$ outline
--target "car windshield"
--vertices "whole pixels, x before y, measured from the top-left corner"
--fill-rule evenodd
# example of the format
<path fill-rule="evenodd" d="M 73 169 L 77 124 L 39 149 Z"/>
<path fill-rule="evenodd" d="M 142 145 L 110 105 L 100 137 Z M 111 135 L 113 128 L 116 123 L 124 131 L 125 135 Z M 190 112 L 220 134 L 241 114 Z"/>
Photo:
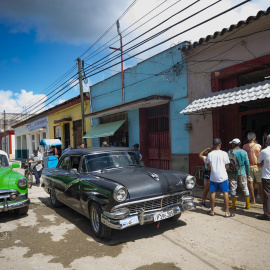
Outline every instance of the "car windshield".
<path fill-rule="evenodd" d="M 9 163 L 7 157 L 5 155 L 1 155 L 0 153 L 0 167 L 9 167 Z"/>
<path fill-rule="evenodd" d="M 94 171 L 103 170 L 107 168 L 114 168 L 131 166 L 142 165 L 142 164 L 136 154 L 137 153 L 131 152 L 116 151 L 108 153 L 92 154 L 85 157 L 84 164 L 84 171 L 89 172 Z"/>

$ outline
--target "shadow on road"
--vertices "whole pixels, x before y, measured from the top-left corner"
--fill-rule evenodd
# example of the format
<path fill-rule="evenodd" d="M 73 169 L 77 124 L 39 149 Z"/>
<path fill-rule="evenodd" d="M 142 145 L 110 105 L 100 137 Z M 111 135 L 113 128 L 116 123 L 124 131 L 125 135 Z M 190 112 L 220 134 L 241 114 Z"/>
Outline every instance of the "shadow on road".
<path fill-rule="evenodd" d="M 90 220 L 67 206 L 63 206 L 58 208 L 53 208 L 50 203 L 50 198 L 39 198 L 43 205 L 50 208 L 54 211 L 60 216 L 64 219 L 73 224 L 86 235 L 92 237 L 96 241 L 102 244 L 110 246 L 114 246 L 126 243 L 127 242 L 132 242 L 144 238 L 150 238 L 162 234 L 166 231 L 175 229 L 179 227 L 187 225 L 185 222 L 180 219 L 176 220 L 177 221 L 164 220 L 160 222 L 159 227 L 157 223 L 146 224 L 142 226 L 138 225 L 121 230 L 112 230 L 112 234 L 109 239 L 102 239 L 96 238 L 91 229 L 90 224 Z"/>

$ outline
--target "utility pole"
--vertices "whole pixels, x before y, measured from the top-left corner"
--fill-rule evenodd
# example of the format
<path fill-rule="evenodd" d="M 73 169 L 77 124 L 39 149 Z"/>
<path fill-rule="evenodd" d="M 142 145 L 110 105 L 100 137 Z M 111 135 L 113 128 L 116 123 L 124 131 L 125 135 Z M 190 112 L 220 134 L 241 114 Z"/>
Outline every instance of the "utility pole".
<path fill-rule="evenodd" d="M 6 128 L 5 113 L 5 109 L 4 111 L 4 118 L 3 122 L 4 128 L 4 151 L 7 152 L 6 149 Z"/>
<path fill-rule="evenodd" d="M 79 58 L 77 59 L 78 63 L 79 80 L 80 89 L 81 103 L 82 125 L 82 139 L 86 133 L 85 124 L 85 119 L 84 106 L 84 102 L 83 87 L 82 80 L 81 63 L 81 59 Z M 86 149 L 87 146 L 87 142 L 85 137 L 83 140 Z"/>
<path fill-rule="evenodd" d="M 119 50 L 121 53 L 121 68 L 122 84 L 122 102 L 124 105 L 124 79 L 123 62 L 123 53 L 122 38 L 120 26 L 119 20 L 117 20 L 117 28 L 118 34 L 120 38 L 120 48 L 110 47 L 109 47 L 110 49 Z"/>

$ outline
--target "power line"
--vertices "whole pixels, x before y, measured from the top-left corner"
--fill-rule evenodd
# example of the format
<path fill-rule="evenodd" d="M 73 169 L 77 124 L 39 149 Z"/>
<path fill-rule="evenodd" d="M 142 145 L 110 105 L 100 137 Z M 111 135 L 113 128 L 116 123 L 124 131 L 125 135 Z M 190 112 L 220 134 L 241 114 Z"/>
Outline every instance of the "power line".
<path fill-rule="evenodd" d="M 142 51 L 124 60 L 125 61 L 126 61 L 138 55 L 162 44 L 182 34 L 208 22 L 220 16 L 225 14 L 234 9 L 250 1 L 251 0 L 246 0 L 220 13 L 206 20 L 179 33 L 169 38 Z M 118 62 L 102 70 L 98 71 L 93 74 L 87 74 L 86 78 L 88 78 L 95 75 L 112 67 L 122 62 Z M 65 93 L 71 89 L 68 89 L 68 90 L 63 93 Z"/>
<path fill-rule="evenodd" d="M 159 43 L 140 52 L 124 60 L 125 61 L 126 61 L 144 52 L 149 50 L 166 42 L 174 38 L 179 35 L 191 30 L 207 22 L 212 20 L 217 17 L 222 15 L 246 3 L 247 2 L 249 2 L 249 0 L 247 0 L 223 12 L 218 14 L 219 15 L 214 16 L 209 19 L 202 22 L 184 31 Z M 97 72 L 93 74 L 87 74 L 88 76 L 89 77 L 97 74 L 109 68 L 118 64 L 120 63 L 117 63 L 113 65 Z M 64 94 L 72 88 L 75 86 L 72 86 L 67 90 L 55 99 L 53 101 L 60 97 L 60 96 Z M 56 93 L 58 93 L 68 87 L 67 84 L 66 86 L 61 89 L 61 90 Z M 40 110 L 45 107 L 45 106 L 40 109 Z M 141 46 L 141 45 L 142 44 L 138 45 Z"/>
<path fill-rule="evenodd" d="M 214 3 L 201 10 L 182 20 L 166 28 L 161 31 L 142 41 L 138 43 L 127 49 L 122 53 L 125 54 L 130 51 L 133 50 L 147 42 L 166 32 L 177 25 L 191 18 L 207 9 L 221 1 L 222 0 L 219 0 Z M 149 30 L 148 30 L 142 34 L 138 37 L 135 38 L 131 41 L 124 45 L 122 46 L 124 47 L 128 44 L 134 41 L 140 37 L 144 35 L 155 28 L 167 21 L 168 20 L 165 20 Z M 170 19 L 176 15 L 184 11 L 188 8 L 200 1 L 201 0 L 197 0 L 186 8 L 182 9 L 175 14 L 168 19 Z M 90 65 L 90 67 L 105 59 L 106 58 L 112 54 L 111 52 L 109 55 L 107 55 L 94 63 Z M 121 55 L 119 54 L 112 59 L 113 60 L 107 61 L 107 63 L 109 63 L 116 59 Z M 101 64 L 105 63 L 106 62 L 101 62 L 100 65 L 105 66 Z M 96 66 L 92 67 L 95 68 Z M 89 68 L 89 67 L 87 68 L 88 70 Z"/>
<path fill-rule="evenodd" d="M 115 25 L 115 23 L 113 23 L 109 29 L 105 31 L 105 32 L 98 40 L 94 42 L 94 44 L 89 47 L 84 53 L 79 56 L 80 59 L 83 55 L 84 55 L 100 41 L 108 32 L 112 30 L 112 29 Z M 119 20 L 125 16 L 131 8 L 135 5 L 138 0 L 134 0 L 131 4 L 118 19 Z"/>
<path fill-rule="evenodd" d="M 113 40 L 119 36 L 117 34 L 116 36 L 103 45 L 83 60 L 87 61 L 94 57 L 105 50 L 109 47 L 115 44 L 118 41 L 116 41 L 112 43 L 108 46 L 105 46 L 108 44 Z M 182 0 L 178 0 L 178 1 L 171 5 L 170 6 L 159 13 L 151 18 L 147 21 L 142 24 L 130 32 L 123 36 L 123 38 L 127 36 L 150 21 L 164 12 Z M 169 0 L 165 0 L 157 6 L 151 10 L 128 27 L 121 32 L 123 33 L 131 27 L 147 16 L 162 5 Z M 94 55 L 93 54 L 100 49 L 102 48 L 105 47 L 104 49 Z"/>
<path fill-rule="evenodd" d="M 178 36 L 206 23 L 220 16 L 225 14 L 230 11 L 250 1 L 251 0 L 247 0 L 243 2 L 212 17 L 181 32 L 169 38 L 150 47 L 140 52 L 135 54 L 132 56 L 125 59 L 123 60 L 126 61 L 138 55 L 154 48 Z M 166 29 L 173 27 L 171 26 L 170 26 L 149 38 L 135 45 L 123 52 L 123 54 L 125 54 L 130 51 L 133 50 L 161 34 L 161 32 L 164 33 Z M 92 74 L 90 72 L 92 72 L 106 65 L 116 59 L 115 57 L 114 59 L 110 60 L 105 63 L 103 61 L 99 67 L 95 67 L 95 69 L 91 71 L 87 72 L 87 77 L 89 77 L 97 74 L 105 70 L 105 69 L 99 71 Z M 110 68 L 122 62 L 116 62 L 118 63 L 112 65 L 106 68 Z M 209 7 L 213 5 L 213 4 L 203 9 L 204 10 Z M 182 22 L 187 19 L 186 17 L 186 19 L 179 21 Z M 174 26 L 178 24 L 179 24 L 179 22 L 175 24 L 174 25 Z M 187 18 L 189 18 L 194 15 L 192 15 Z M 218 2 L 221 0 L 217 1 Z M 197 11 L 196 14 L 198 13 Z"/>

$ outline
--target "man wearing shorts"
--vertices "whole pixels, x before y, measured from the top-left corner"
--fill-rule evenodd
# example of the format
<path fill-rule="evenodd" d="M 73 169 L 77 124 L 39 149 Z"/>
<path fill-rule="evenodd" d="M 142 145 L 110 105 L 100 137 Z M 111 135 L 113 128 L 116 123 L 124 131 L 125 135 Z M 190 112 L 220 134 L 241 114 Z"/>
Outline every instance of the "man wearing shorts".
<path fill-rule="evenodd" d="M 243 149 L 247 152 L 249 161 L 250 163 L 250 176 L 248 179 L 248 185 L 251 197 L 251 202 L 255 204 L 256 203 L 255 198 L 254 191 L 254 187 L 253 182 L 257 182 L 259 189 L 260 198 L 261 204 L 263 201 L 262 180 L 262 166 L 261 166 L 257 164 L 257 160 L 262 149 L 261 145 L 256 142 L 256 137 L 255 133 L 252 132 L 248 133 L 247 138 L 249 142 L 243 146 Z"/>
<path fill-rule="evenodd" d="M 231 209 L 236 209 L 237 200 L 236 196 L 236 192 L 238 185 L 239 184 L 244 194 L 246 203 L 246 209 L 250 209 L 250 200 L 248 187 L 247 182 L 247 180 L 250 174 L 250 166 L 248 157 L 247 152 L 243 150 L 240 148 L 241 142 L 238 138 L 236 138 L 229 142 L 232 146 L 232 149 L 227 153 L 233 153 L 236 157 L 239 165 L 239 169 L 235 172 L 229 172 L 230 194 L 231 192 L 232 204 Z"/>
<path fill-rule="evenodd" d="M 212 170 L 211 171 L 210 178 L 210 186 L 209 190 L 211 194 L 210 196 L 211 210 L 207 212 L 210 216 L 214 216 L 215 196 L 218 191 L 222 192 L 224 197 L 225 213 L 225 217 L 232 217 L 235 215 L 229 212 L 229 198 L 228 191 L 229 193 L 228 175 L 226 170 L 228 169 L 228 164 L 230 163 L 228 155 L 225 151 L 220 150 L 222 141 L 218 138 L 215 138 L 213 142 L 213 151 L 208 154 L 206 163 L 208 164 L 208 169 Z"/>

